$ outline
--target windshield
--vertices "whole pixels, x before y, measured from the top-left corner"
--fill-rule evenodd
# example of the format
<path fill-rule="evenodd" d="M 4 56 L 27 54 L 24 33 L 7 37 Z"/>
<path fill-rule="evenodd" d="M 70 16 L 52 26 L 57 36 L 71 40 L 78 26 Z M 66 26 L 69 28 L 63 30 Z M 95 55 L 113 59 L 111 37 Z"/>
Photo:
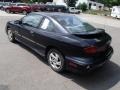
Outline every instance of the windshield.
<path fill-rule="evenodd" d="M 16 6 L 28 6 L 25 4 L 19 4 Z"/>
<path fill-rule="evenodd" d="M 0 2 L 0 5 L 4 5 L 4 3 Z"/>
<path fill-rule="evenodd" d="M 67 16 L 60 15 L 62 16 L 58 15 L 56 15 L 52 17 L 57 21 L 65 28 L 70 32 L 73 33 L 81 33 L 93 31 L 96 29 L 91 25 L 85 22 L 84 22 L 79 18 L 73 15 L 65 15 Z"/>

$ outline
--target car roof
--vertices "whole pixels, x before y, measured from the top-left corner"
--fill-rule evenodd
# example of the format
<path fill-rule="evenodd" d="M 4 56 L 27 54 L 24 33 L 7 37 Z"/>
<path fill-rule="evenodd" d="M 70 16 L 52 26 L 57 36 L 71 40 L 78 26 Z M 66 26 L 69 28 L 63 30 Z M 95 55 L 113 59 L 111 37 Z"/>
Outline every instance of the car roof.
<path fill-rule="evenodd" d="M 30 14 L 35 14 L 44 16 L 48 17 L 57 16 L 72 16 L 70 15 L 74 16 L 71 14 L 59 12 L 33 12 Z"/>

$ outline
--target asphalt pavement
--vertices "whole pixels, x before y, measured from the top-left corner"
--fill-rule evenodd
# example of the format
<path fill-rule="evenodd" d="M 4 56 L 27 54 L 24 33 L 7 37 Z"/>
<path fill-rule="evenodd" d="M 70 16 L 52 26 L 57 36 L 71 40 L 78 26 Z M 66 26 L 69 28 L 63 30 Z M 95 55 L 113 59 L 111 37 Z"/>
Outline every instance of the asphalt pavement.
<path fill-rule="evenodd" d="M 105 28 L 106 32 L 107 32 L 111 35 L 113 39 L 112 41 L 112 45 L 114 49 L 114 54 L 110 61 L 102 68 L 91 74 L 85 75 L 80 75 L 68 72 L 67 72 L 63 74 L 59 74 L 53 71 L 48 65 L 45 60 L 40 57 L 40 56 L 30 49 L 21 44 L 17 43 L 10 43 L 7 38 L 7 36 L 5 33 L 5 26 L 7 21 L 15 20 L 20 18 L 23 16 L 19 15 L 1 15 L 0 18 L 0 90 L 106 90 L 110 89 L 111 90 L 120 90 L 120 28 L 116 27 L 109 26 L 101 24 L 96 24 L 95 22 L 91 22 L 91 24 L 92 24 L 98 28 Z"/>

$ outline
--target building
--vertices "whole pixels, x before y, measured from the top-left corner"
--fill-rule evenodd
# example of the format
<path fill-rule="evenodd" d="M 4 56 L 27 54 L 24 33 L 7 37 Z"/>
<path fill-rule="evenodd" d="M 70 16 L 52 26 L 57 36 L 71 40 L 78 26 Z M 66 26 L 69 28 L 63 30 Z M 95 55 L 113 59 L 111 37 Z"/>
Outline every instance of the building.
<path fill-rule="evenodd" d="M 57 5 L 63 5 L 67 7 L 67 3 L 66 5 L 65 0 L 53 0 L 53 3 Z"/>
<path fill-rule="evenodd" d="M 83 4 L 81 3 L 86 3 L 88 7 L 88 9 L 99 10 L 103 10 L 104 6 L 104 4 L 96 2 L 96 0 L 78 0 L 77 4 L 76 5 L 77 7 L 80 3 Z"/>

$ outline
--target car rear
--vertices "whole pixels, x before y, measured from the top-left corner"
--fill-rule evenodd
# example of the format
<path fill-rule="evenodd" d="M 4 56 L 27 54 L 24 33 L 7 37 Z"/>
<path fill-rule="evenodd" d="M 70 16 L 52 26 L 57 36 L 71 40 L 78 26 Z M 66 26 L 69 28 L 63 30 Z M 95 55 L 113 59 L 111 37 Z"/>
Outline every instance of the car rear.
<path fill-rule="evenodd" d="M 86 44 L 83 48 L 82 46 L 82 50 L 80 50 L 81 48 L 80 46 L 80 49 L 78 48 L 82 54 L 78 55 L 78 51 L 77 53 L 78 50 L 76 50 L 73 52 L 77 54 L 76 55 L 68 57 L 66 57 L 67 61 L 67 66 L 71 69 L 69 70 L 77 71 L 88 72 L 94 70 L 99 67 L 103 66 L 108 60 L 110 60 L 111 57 L 113 53 L 113 48 L 111 46 L 111 37 L 103 31 L 102 32 L 95 34 L 89 34 L 85 35 L 75 34 L 73 35 L 79 38 L 85 40 L 83 41 L 89 44 L 87 46 Z"/>
<path fill-rule="evenodd" d="M 35 12 L 40 11 L 40 5 L 38 4 L 33 4 L 31 5 L 30 6 L 32 11 Z"/>
<path fill-rule="evenodd" d="M 59 15 L 51 16 L 59 23 L 60 23 L 63 28 L 68 32 L 68 36 L 65 37 L 67 37 L 65 42 L 69 42 L 69 46 L 67 48 L 63 48 L 63 49 L 65 52 L 65 58 L 67 63 L 67 67 L 71 68 L 70 69 L 70 70 L 74 69 L 75 70 L 90 71 L 95 69 L 96 68 L 101 66 L 108 61 L 111 57 L 113 53 L 113 48 L 111 46 L 111 42 L 112 38 L 104 31 L 106 30 L 101 29 L 97 29 L 93 27 L 93 26 L 88 23 L 84 22 L 79 18 L 73 15 L 66 14 L 64 15 Z"/>

